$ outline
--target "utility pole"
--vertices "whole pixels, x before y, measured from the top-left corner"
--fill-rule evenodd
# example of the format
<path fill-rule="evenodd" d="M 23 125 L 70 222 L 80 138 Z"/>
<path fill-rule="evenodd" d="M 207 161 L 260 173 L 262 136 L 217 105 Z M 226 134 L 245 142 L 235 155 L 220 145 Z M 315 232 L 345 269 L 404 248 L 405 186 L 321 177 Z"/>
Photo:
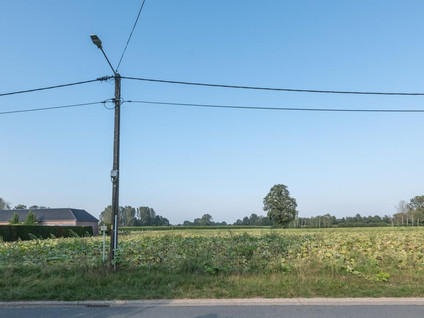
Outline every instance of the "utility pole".
<path fill-rule="evenodd" d="M 109 268 L 113 267 L 115 271 L 117 268 L 116 252 L 118 248 L 118 235 L 119 213 L 119 170 L 120 148 L 120 116 L 121 94 L 121 76 L 113 68 L 109 60 L 102 47 L 102 43 L 96 34 L 91 34 L 90 36 L 93 43 L 101 50 L 114 74 L 115 88 L 115 93 L 114 102 L 115 106 L 114 129 L 113 165 L 110 176 L 113 185 L 112 190 L 112 211 L 111 222 L 113 229 L 111 233 L 110 248 L 108 260 Z"/>
<path fill-rule="evenodd" d="M 118 247 L 118 235 L 119 213 L 119 170 L 120 148 L 120 115 L 121 93 L 121 78 L 119 73 L 115 73 L 114 80 L 115 78 L 115 96 L 114 100 L 115 106 L 114 129 L 114 135 L 113 168 L 111 172 L 111 178 L 113 186 L 112 189 L 112 220 L 113 230 L 111 234 L 111 240 L 109 256 L 109 266 L 112 265 L 112 260 L 115 260 L 113 264 L 114 269 L 116 270 L 116 265 L 115 253 Z"/>

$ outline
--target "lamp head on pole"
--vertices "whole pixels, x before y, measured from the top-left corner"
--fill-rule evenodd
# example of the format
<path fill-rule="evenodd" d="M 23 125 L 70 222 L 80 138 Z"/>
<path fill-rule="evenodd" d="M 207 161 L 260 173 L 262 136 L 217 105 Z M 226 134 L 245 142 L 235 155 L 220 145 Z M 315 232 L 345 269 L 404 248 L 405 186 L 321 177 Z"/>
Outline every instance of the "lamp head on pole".
<path fill-rule="evenodd" d="M 90 36 L 93 43 L 100 49 L 102 49 L 102 43 L 98 36 L 95 34 L 91 34 Z"/>

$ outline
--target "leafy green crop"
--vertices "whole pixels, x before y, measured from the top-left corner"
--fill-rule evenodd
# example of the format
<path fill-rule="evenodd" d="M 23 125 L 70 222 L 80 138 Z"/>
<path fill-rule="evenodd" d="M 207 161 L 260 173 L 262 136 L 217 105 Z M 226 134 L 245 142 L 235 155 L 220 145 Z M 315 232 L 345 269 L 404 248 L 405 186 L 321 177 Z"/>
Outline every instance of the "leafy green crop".
<path fill-rule="evenodd" d="M 308 231 L 270 230 L 209 231 L 161 232 L 134 232 L 120 236 L 119 247 L 117 254 L 117 261 L 122 267 L 152 269 L 176 273 L 201 273 L 206 275 L 256 273 L 276 273 L 295 272 L 298 276 L 319 274 L 356 276 L 369 281 L 386 282 L 403 270 L 424 271 L 424 232 L 419 230 L 380 229 L 359 231 L 337 230 Z M 25 265 L 32 266 L 70 266 L 74 265 L 92 267 L 101 265 L 102 253 L 102 237 L 86 237 L 84 238 L 66 238 L 0 243 L 0 265 L 16 267 Z"/>

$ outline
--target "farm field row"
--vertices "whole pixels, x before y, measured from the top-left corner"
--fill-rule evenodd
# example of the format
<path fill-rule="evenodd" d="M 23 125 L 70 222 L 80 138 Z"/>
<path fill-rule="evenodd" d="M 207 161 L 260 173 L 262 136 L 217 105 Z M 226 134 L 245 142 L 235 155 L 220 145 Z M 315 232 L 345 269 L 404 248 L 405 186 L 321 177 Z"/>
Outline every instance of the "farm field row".
<path fill-rule="evenodd" d="M 424 296 L 424 231 L 420 228 L 351 228 L 347 229 L 281 230 L 271 229 L 204 230 L 128 232 L 120 236 L 118 272 L 109 272 L 102 263 L 102 237 L 52 239 L 2 243 L 0 247 L 0 300 L 37 299 L 79 300 L 84 299 L 118 299 L 212 297 L 370 297 L 393 296 Z"/>

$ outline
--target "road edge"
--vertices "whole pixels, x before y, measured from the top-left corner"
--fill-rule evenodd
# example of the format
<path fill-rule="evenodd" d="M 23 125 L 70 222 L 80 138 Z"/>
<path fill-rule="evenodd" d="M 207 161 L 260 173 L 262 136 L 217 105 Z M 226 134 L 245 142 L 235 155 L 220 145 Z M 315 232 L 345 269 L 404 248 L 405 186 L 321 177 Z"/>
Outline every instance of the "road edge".
<path fill-rule="evenodd" d="M 169 299 L 147 300 L 105 300 L 99 301 L 95 300 L 75 301 L 22 301 L 0 302 L 0 308 L 9 307 L 72 307 L 76 306 L 85 307 L 114 307 L 118 306 L 133 307 L 159 307 L 163 306 L 170 307 L 183 306 L 187 307 L 194 306 L 391 306 L 424 306 L 424 298 L 396 298 L 384 297 L 382 298 L 261 298 L 239 299 Z"/>

